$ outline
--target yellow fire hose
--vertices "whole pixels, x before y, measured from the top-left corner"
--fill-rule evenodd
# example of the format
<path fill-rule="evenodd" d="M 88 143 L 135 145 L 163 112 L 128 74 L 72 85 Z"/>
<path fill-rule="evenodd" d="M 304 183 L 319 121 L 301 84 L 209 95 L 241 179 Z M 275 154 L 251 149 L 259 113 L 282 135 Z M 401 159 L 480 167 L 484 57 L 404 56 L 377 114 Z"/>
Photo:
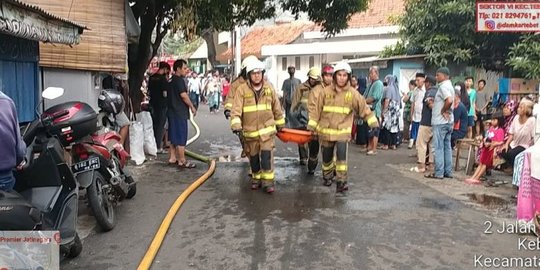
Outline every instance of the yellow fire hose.
<path fill-rule="evenodd" d="M 215 160 L 192 152 L 186 151 L 186 155 L 193 158 L 206 163 L 209 165 L 208 170 L 185 190 L 180 195 L 173 204 L 163 220 L 150 245 L 145 255 L 141 261 L 137 269 L 140 270 L 146 270 L 150 268 L 161 246 L 173 220 L 180 208 L 188 197 L 211 176 L 215 172 L 216 164 Z M 188 145 L 197 140 L 200 135 L 200 129 L 193 119 L 193 115 L 190 116 L 190 121 L 196 132 L 195 136 L 188 140 L 187 145 Z"/>

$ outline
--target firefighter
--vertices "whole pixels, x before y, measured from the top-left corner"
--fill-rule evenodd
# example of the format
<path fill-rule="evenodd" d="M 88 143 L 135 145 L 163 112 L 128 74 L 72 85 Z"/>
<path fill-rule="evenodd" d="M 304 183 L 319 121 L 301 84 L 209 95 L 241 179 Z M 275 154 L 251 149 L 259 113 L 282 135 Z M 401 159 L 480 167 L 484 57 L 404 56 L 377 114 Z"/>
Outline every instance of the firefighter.
<path fill-rule="evenodd" d="M 310 91 L 308 101 L 308 109 L 309 113 L 308 114 L 314 111 L 318 106 L 319 100 L 319 96 L 322 91 L 326 86 L 331 85 L 333 81 L 333 77 L 334 69 L 331 65 L 324 65 L 322 69 L 322 82 Z M 312 124 L 311 122 L 312 126 L 311 128 L 315 131 L 316 126 L 313 126 L 313 122 Z M 309 121 L 307 125 L 310 125 Z"/>
<path fill-rule="evenodd" d="M 257 56 L 249 55 L 242 61 L 241 66 L 241 71 L 238 77 L 231 83 L 230 90 L 226 98 L 224 108 L 224 114 L 226 119 L 229 119 L 233 100 L 234 94 L 240 85 L 242 85 L 246 82 L 247 76 L 246 72 L 246 68 L 249 63 L 253 61 L 258 61 Z M 247 156 L 244 150 L 244 143 L 243 138 L 239 135 L 240 142 L 242 149 L 241 157 L 244 158 Z"/>
<path fill-rule="evenodd" d="M 347 161 L 348 141 L 350 140 L 352 123 L 356 114 L 365 119 L 370 127 L 378 126 L 378 120 L 367 105 L 365 99 L 360 95 L 358 91 L 350 86 L 350 82 L 352 74 L 350 66 L 345 62 L 340 62 L 334 67 L 333 84 L 325 87 L 319 95 L 319 99 L 316 109 L 310 112 L 308 129 L 316 131 L 320 140 L 322 146 L 323 172 L 324 186 L 331 186 L 336 179 L 336 193 L 341 194 L 348 190 L 347 179 Z"/>
<path fill-rule="evenodd" d="M 313 89 L 321 85 L 321 69 L 313 66 L 308 73 L 308 80 L 299 86 L 296 90 L 292 100 L 291 109 L 291 115 L 297 116 L 302 129 L 306 129 L 308 120 L 308 98 L 312 89 Z M 300 161 L 300 165 L 308 165 L 308 174 L 313 175 L 318 163 L 319 143 L 317 139 L 313 139 L 308 143 L 302 145 L 298 145 Z M 309 161 L 308 158 L 308 150 L 309 152 Z"/>
<path fill-rule="evenodd" d="M 273 158 L 274 138 L 277 130 L 280 130 L 285 125 L 285 121 L 279 100 L 274 90 L 269 83 L 264 80 L 264 64 L 260 61 L 254 61 L 247 64 L 246 68 L 247 82 L 239 87 L 236 92 L 232 103 L 231 118 L 231 129 L 236 133 L 242 133 L 245 140 L 245 151 L 248 156 L 252 174 L 251 189 L 256 190 L 263 186 L 264 191 L 272 194 L 275 190 L 274 179 Z"/>

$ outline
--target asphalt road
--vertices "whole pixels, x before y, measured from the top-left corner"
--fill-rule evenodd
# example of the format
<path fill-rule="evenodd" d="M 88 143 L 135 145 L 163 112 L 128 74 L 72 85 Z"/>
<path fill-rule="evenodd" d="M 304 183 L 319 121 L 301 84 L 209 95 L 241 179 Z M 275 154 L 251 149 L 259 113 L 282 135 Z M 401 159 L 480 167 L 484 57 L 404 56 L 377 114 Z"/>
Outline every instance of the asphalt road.
<path fill-rule="evenodd" d="M 322 186 L 321 175 L 307 176 L 305 168 L 298 167 L 296 146 L 278 143 L 276 150 L 276 170 L 277 190 L 273 196 L 249 189 L 247 164 L 239 160 L 240 149 L 236 139 L 230 132 L 222 114 L 210 115 L 204 105 L 196 118 L 204 134 L 190 149 L 203 154 L 218 157 L 221 161 L 214 176 L 191 196 L 179 212 L 153 265 L 152 269 L 472 269 L 487 265 L 475 262 L 475 257 L 503 258 L 508 257 L 525 258 L 533 256 L 536 252 L 519 249 L 518 240 L 526 236 L 507 233 L 485 234 L 489 222 L 493 222 L 492 232 L 500 227 L 499 220 L 488 211 L 463 202 L 441 191 L 446 188 L 435 189 L 400 169 L 412 161 L 407 150 L 385 151 L 374 157 L 367 157 L 352 145 L 349 150 L 349 173 L 350 191 L 347 197 L 335 197 L 335 186 L 330 188 Z M 113 231 L 104 233 L 85 224 L 92 231 L 84 241 L 84 251 L 78 258 L 63 262 L 62 269 L 135 269 L 143 256 L 154 234 L 173 201 L 189 184 L 206 170 L 206 165 L 198 162 L 195 170 L 183 170 L 165 165 L 166 155 L 133 169 L 138 181 L 138 193 L 133 200 L 124 202 L 118 209 L 118 225 Z"/>

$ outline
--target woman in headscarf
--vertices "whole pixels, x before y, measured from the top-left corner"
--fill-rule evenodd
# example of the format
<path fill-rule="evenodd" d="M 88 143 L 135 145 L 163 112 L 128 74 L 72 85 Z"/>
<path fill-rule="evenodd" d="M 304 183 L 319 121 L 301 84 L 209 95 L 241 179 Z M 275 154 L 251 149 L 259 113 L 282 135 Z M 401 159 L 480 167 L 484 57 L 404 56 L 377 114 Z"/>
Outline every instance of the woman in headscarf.
<path fill-rule="evenodd" d="M 393 75 L 387 75 L 384 80 L 387 84 L 387 85 L 384 91 L 383 110 L 383 128 L 382 130 L 383 134 L 382 139 L 383 146 L 382 150 L 392 149 L 396 149 L 398 142 L 399 122 L 401 103 L 401 99 L 399 91 L 397 84 L 397 78 Z"/>
<path fill-rule="evenodd" d="M 509 131 L 513 120 L 517 114 L 517 102 L 514 100 L 509 100 L 505 105 L 503 108 L 503 115 L 505 118 L 504 130 L 505 132 L 505 142 L 508 138 Z"/>

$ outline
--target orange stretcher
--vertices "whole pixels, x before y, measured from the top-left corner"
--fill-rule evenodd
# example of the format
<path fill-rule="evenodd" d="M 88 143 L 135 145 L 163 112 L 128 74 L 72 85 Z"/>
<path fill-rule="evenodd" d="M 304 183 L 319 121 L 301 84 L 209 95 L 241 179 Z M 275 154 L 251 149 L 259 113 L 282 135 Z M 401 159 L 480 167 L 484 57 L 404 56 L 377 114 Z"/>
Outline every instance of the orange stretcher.
<path fill-rule="evenodd" d="M 310 131 L 294 129 L 287 128 L 283 128 L 282 130 L 277 133 L 277 137 L 282 141 L 286 143 L 290 142 L 298 144 L 304 144 L 310 141 L 312 137 L 312 136 Z"/>

